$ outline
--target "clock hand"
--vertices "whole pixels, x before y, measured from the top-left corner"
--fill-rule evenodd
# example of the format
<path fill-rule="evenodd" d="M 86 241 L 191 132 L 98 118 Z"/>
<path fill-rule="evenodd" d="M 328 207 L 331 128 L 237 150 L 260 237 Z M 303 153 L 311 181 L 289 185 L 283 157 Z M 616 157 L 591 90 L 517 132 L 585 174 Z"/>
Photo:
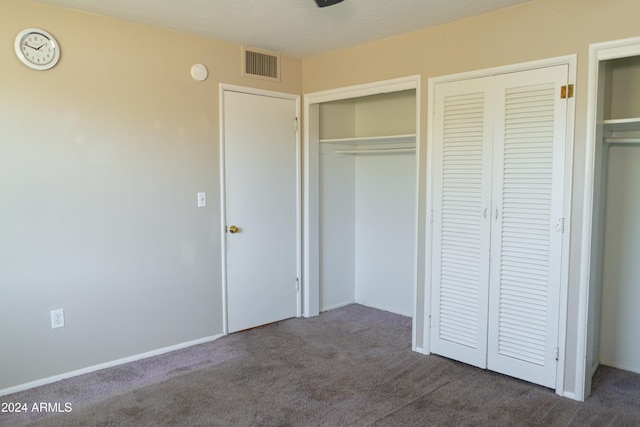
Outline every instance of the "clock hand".
<path fill-rule="evenodd" d="M 30 48 L 35 50 L 39 50 L 41 48 L 36 48 L 26 43 L 25 42 L 25 46 L 29 47 Z"/>
<path fill-rule="evenodd" d="M 34 50 L 39 50 L 47 44 L 48 43 L 45 43 L 43 44 L 39 47 L 36 49 Z"/>

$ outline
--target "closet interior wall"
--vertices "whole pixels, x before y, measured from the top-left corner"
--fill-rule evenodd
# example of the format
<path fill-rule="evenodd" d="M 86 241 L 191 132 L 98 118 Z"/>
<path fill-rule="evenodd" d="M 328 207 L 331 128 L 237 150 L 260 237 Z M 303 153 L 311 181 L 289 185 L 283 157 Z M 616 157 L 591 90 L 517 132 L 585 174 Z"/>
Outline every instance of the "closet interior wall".
<path fill-rule="evenodd" d="M 416 90 L 408 90 L 336 101 L 320 104 L 320 201 L 320 310 L 324 311 L 354 302 L 407 316 L 413 315 L 415 274 L 416 174 L 415 141 L 416 123 Z"/>
<path fill-rule="evenodd" d="M 592 318 L 596 324 L 593 354 L 593 371 L 601 364 L 640 373 L 640 338 L 637 333 L 637 326 L 640 322 L 640 311 L 637 307 L 640 296 L 640 185 L 640 57 L 630 57 L 606 61 L 600 65 L 601 78 L 599 84 L 598 96 L 600 123 L 597 136 L 602 145 L 598 151 L 594 213 L 596 231 L 592 247 L 596 258 L 592 264 L 600 310 L 595 312 Z"/>

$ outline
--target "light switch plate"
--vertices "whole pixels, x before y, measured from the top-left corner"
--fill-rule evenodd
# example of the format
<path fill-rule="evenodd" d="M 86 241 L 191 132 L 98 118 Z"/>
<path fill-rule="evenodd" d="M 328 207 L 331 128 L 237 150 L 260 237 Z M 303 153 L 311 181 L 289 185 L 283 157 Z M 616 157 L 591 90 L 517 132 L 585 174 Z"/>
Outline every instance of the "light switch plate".
<path fill-rule="evenodd" d="M 206 192 L 198 192 L 197 195 L 197 206 L 200 207 L 206 207 Z"/>

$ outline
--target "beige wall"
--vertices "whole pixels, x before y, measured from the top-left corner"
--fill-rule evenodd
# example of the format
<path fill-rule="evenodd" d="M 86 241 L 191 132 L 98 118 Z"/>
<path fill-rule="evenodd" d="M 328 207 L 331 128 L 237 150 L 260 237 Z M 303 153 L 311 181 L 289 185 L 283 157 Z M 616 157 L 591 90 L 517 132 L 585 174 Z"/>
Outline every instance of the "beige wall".
<path fill-rule="evenodd" d="M 427 84 L 430 77 L 452 74 L 578 53 L 572 211 L 571 224 L 572 231 L 570 261 L 568 339 L 566 344 L 567 358 L 565 384 L 567 391 L 574 392 L 577 342 L 579 282 L 583 192 L 584 188 L 584 160 L 586 128 L 588 49 L 590 43 L 639 36 L 640 2 L 633 0 L 539 0 L 521 5 L 380 41 L 303 59 L 303 86 L 306 93 L 412 75 L 421 74 L 421 122 L 423 129 L 421 145 L 425 145 L 427 117 Z M 425 194 L 425 175 L 420 177 L 421 194 Z M 427 161 L 424 157 L 419 160 L 424 167 Z M 424 199 L 419 204 L 424 210 Z"/>
<path fill-rule="evenodd" d="M 240 77 L 240 46 L 59 8 L 27 0 L 0 0 L 0 243 L 0 389 L 169 346 L 222 333 L 222 322 L 219 185 L 219 82 L 297 94 L 301 94 L 301 60 L 283 57 L 281 84 Z M 25 67 L 13 52 L 13 41 L 22 28 L 41 27 L 57 37 L 63 53 L 56 68 L 40 72 Z M 204 63 L 211 73 L 205 82 L 195 82 L 189 74 L 193 63 Z M 67 326 L 51 330 L 49 311 L 64 307 Z M 208 207 L 196 209 L 196 192 L 207 191 Z"/>

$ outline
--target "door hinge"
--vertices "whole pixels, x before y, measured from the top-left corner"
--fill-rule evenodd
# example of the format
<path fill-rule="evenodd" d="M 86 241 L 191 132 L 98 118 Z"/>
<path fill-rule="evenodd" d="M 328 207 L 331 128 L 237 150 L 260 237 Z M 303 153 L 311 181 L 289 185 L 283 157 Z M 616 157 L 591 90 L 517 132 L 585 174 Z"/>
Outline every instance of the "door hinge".
<path fill-rule="evenodd" d="M 429 213 L 429 222 L 431 222 L 431 224 L 434 224 L 438 222 L 438 213 L 435 209 L 431 209 L 431 210 Z"/>
<path fill-rule="evenodd" d="M 574 84 L 571 84 L 567 85 L 561 86 L 561 99 L 573 98 L 574 96 Z"/>
<path fill-rule="evenodd" d="M 296 278 L 296 281 L 295 288 L 298 293 L 300 290 L 300 279 L 298 278 Z"/>
<path fill-rule="evenodd" d="M 557 232 L 564 233 L 564 229 L 565 219 L 563 218 L 559 218 L 556 222 L 555 227 L 555 231 Z"/>
<path fill-rule="evenodd" d="M 299 121 L 298 117 L 296 117 L 294 123 L 294 131 L 298 132 L 299 130 Z"/>
<path fill-rule="evenodd" d="M 559 359 L 559 347 L 556 347 L 555 350 L 555 360 L 558 361 Z"/>

